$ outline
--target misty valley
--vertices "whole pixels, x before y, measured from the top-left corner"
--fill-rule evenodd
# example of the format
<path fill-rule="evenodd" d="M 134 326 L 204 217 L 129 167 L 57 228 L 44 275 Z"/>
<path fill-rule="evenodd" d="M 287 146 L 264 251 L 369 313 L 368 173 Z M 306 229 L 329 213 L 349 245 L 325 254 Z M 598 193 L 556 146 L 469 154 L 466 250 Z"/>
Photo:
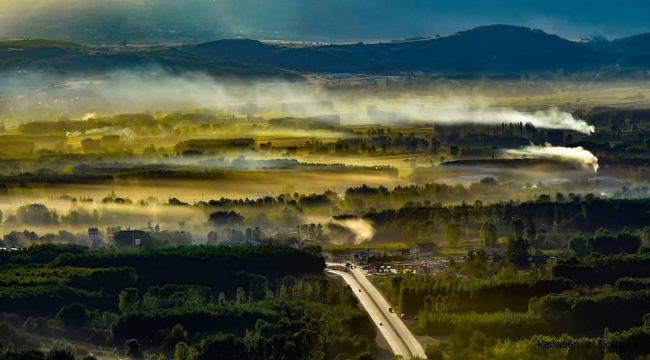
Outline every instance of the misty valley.
<path fill-rule="evenodd" d="M 605 43 L 569 41 L 535 30 L 501 25 L 441 37 L 366 44 L 316 44 L 227 40 L 201 44 L 154 44 L 82 45 L 58 40 L 10 39 L 0 42 L 0 359 L 107 359 L 246 360 L 395 360 L 402 359 L 459 360 L 634 360 L 650 358 L 650 67 L 634 37 Z M 493 55 L 462 71 L 470 56 L 456 50 L 455 42 L 492 38 L 495 31 L 560 49 L 594 56 L 580 65 L 565 66 L 547 55 L 527 67 Z M 428 54 L 429 49 L 452 49 L 445 59 Z M 424 54 L 422 60 L 405 61 L 408 54 Z"/>

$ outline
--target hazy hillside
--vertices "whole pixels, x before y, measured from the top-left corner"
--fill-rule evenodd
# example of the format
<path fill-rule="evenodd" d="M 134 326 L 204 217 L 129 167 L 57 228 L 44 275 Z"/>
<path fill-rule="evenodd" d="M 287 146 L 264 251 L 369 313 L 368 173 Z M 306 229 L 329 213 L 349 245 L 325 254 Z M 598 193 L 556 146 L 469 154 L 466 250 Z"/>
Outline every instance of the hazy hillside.
<path fill-rule="evenodd" d="M 111 71 L 149 69 L 163 69 L 169 72 L 189 72 L 200 71 L 216 77 L 261 78 L 274 78 L 288 80 L 302 80 L 299 75 L 288 71 L 248 65 L 227 61 L 205 59 L 170 48 L 156 49 L 143 48 L 142 50 L 130 48 L 100 48 L 96 49 L 67 42 L 43 40 L 0 41 L 0 71 L 37 70 L 41 72 L 74 73 L 90 74 Z"/>
<path fill-rule="evenodd" d="M 611 41 L 602 38 L 579 42 L 571 41 L 538 30 L 504 25 L 492 25 L 460 32 L 451 36 L 379 43 L 325 44 L 308 45 L 264 42 L 238 39 L 220 40 L 196 45 L 190 44 L 179 46 L 107 46 L 99 47 L 83 46 L 68 42 L 43 40 L 0 41 L 0 70 L 36 69 L 43 71 L 93 73 L 108 71 L 159 68 L 172 72 L 201 71 L 218 77 L 303 79 L 297 73 L 330 72 L 390 73 L 421 71 L 451 75 L 466 74 L 511 75 L 562 70 L 566 72 L 591 71 L 616 66 L 623 71 L 650 70 L 650 33 Z"/>
<path fill-rule="evenodd" d="M 452 36 L 425 40 L 370 44 L 338 45 L 327 45 L 304 47 L 285 47 L 274 45 L 265 45 L 257 41 L 243 40 L 225 40 L 202 44 L 189 50 L 196 55 L 219 60 L 233 60 L 245 63 L 270 66 L 301 71 L 353 71 L 368 72 L 421 71 L 455 73 L 516 73 L 555 70 L 562 69 L 566 71 L 591 70 L 609 63 L 616 57 L 611 54 L 537 30 L 503 25 L 493 25 L 460 32 Z"/>

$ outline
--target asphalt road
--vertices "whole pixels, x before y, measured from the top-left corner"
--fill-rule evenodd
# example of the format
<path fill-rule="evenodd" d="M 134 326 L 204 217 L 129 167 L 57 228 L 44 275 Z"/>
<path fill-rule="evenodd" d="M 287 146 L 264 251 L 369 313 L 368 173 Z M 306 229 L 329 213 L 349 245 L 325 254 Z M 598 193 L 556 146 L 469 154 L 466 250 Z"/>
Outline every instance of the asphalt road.
<path fill-rule="evenodd" d="M 352 288 L 352 289 L 357 296 L 362 306 L 367 312 L 381 333 L 395 355 L 402 355 L 405 359 L 409 359 L 411 357 L 408 349 L 397 332 L 390 324 L 384 313 L 388 313 L 388 308 L 382 311 L 374 302 L 367 292 L 363 289 L 361 285 L 352 274 L 340 271 L 327 269 L 329 272 L 341 276 Z M 360 287 L 363 292 L 357 292 Z M 381 322 L 383 326 L 378 325 Z"/>
<path fill-rule="evenodd" d="M 410 359 L 414 356 L 419 356 L 426 360 L 424 349 L 396 313 L 389 313 L 388 309 L 390 306 L 376 288 L 367 279 L 361 269 L 349 269 L 349 272 L 328 269 L 327 271 L 340 276 L 350 285 L 353 291 L 357 296 L 361 304 L 374 322 L 396 356 L 401 355 L 406 359 Z M 381 322 L 383 326 L 378 325 Z M 357 291 L 362 288 L 361 292 Z"/>
<path fill-rule="evenodd" d="M 354 275 L 357 280 L 375 301 L 384 312 L 393 327 L 401 337 L 408 348 L 412 356 L 418 356 L 426 360 L 426 355 L 423 347 L 400 318 L 400 314 L 396 313 L 389 313 L 387 309 L 391 306 L 372 283 L 366 278 L 365 271 L 358 268 L 350 270 Z"/>

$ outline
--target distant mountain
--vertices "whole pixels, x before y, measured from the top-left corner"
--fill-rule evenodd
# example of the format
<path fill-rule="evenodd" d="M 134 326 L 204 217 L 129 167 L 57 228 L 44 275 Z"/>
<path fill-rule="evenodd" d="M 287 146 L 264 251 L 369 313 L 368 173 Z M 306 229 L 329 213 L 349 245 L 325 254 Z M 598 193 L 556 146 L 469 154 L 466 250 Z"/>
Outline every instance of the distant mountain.
<path fill-rule="evenodd" d="M 0 37 L 11 38 L 51 38 L 91 44 L 148 43 L 195 43 L 227 38 L 247 38 L 273 40 L 316 41 L 336 42 L 410 38 L 427 35 L 448 34 L 486 24 L 504 23 L 544 29 L 564 37 L 579 38 L 596 32 L 602 35 L 620 37 L 650 31 L 647 15 L 650 11 L 650 2 L 644 0 L 604 1 L 574 0 L 570 1 L 552 0 L 502 0 L 496 1 L 474 0 L 410 0 L 406 2 L 391 0 L 337 0 L 317 1 L 295 0 L 36 0 L 0 0 Z"/>
<path fill-rule="evenodd" d="M 590 42 L 585 44 L 595 50 L 607 52 L 613 60 L 609 64 L 615 64 L 624 69 L 629 70 L 646 70 L 650 69 L 650 33 L 646 33 L 611 41 L 604 41 Z"/>
<path fill-rule="evenodd" d="M 0 72 L 7 71 L 35 71 L 62 74 L 70 73 L 75 74 L 98 74 L 114 71 L 163 70 L 173 73 L 194 72 L 202 72 L 218 78 L 261 79 L 277 79 L 293 81 L 305 81 L 300 75 L 290 71 L 275 69 L 263 66 L 249 65 L 223 60 L 215 60 L 203 58 L 168 47 L 160 47 L 156 48 L 148 47 L 136 48 L 122 47 L 107 47 L 95 48 L 62 41 L 38 40 L 20 40 L 18 41 L 0 41 Z"/>
<path fill-rule="evenodd" d="M 650 70 L 650 34 L 643 34 L 613 41 L 600 37 L 587 38 L 580 42 L 567 40 L 540 30 L 504 25 L 494 25 L 475 28 L 444 37 L 422 38 L 381 43 L 331 44 L 311 44 L 234 39 L 178 46 L 153 45 L 147 46 L 84 46 L 67 42 L 43 40 L 0 41 L 0 70 L 29 70 L 82 73 L 99 73 L 108 71 L 161 68 L 171 72 L 200 71 L 219 77 L 279 79 L 305 81 L 298 73 L 343 72 L 385 74 L 420 71 L 448 75 L 516 75 L 526 73 L 554 72 L 558 70 L 569 72 L 595 71 L 605 68 L 635 74 L 637 70 Z"/>
<path fill-rule="evenodd" d="M 461 32 L 452 36 L 423 40 L 368 44 L 299 46 L 276 45 L 250 40 L 222 40 L 198 45 L 186 50 L 198 56 L 224 61 L 229 60 L 250 64 L 269 66 L 305 72 L 379 72 L 422 71 L 440 73 L 504 74 L 558 70 L 573 71 L 593 70 L 608 64 L 617 59 L 615 54 L 580 43 L 567 40 L 538 30 L 504 25 L 492 25 Z"/>
<path fill-rule="evenodd" d="M 650 54 L 650 33 L 645 33 L 637 35 L 612 41 L 611 44 L 614 48 L 622 51 L 636 53 L 641 53 Z"/>

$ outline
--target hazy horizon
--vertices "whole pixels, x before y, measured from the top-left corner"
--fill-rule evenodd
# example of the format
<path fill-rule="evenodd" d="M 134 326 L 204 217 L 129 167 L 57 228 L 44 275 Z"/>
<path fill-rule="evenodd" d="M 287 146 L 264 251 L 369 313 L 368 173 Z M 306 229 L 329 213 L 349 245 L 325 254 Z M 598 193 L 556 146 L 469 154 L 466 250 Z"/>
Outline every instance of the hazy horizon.
<path fill-rule="evenodd" d="M 123 41 L 197 41 L 238 36 L 263 39 L 278 39 L 312 41 L 363 41 L 397 39 L 424 36 L 447 35 L 475 27 L 496 24 L 518 25 L 537 29 L 569 39 L 577 39 L 591 35 L 601 35 L 613 38 L 620 38 L 650 31 L 644 15 L 650 10 L 650 3 L 634 0 L 615 5 L 604 2 L 595 3 L 579 0 L 570 2 L 529 0 L 525 1 L 506 0 L 488 3 L 474 0 L 463 0 L 453 3 L 438 1 L 411 0 L 408 4 L 391 2 L 387 0 L 358 0 L 354 1 L 334 0 L 322 3 L 307 3 L 297 0 L 279 0 L 272 2 L 261 0 L 188 0 L 181 3 L 169 0 L 107 0 L 103 1 L 57 0 L 3 0 L 0 16 L 0 37 L 9 38 L 36 37 L 87 42 L 115 43 Z"/>

